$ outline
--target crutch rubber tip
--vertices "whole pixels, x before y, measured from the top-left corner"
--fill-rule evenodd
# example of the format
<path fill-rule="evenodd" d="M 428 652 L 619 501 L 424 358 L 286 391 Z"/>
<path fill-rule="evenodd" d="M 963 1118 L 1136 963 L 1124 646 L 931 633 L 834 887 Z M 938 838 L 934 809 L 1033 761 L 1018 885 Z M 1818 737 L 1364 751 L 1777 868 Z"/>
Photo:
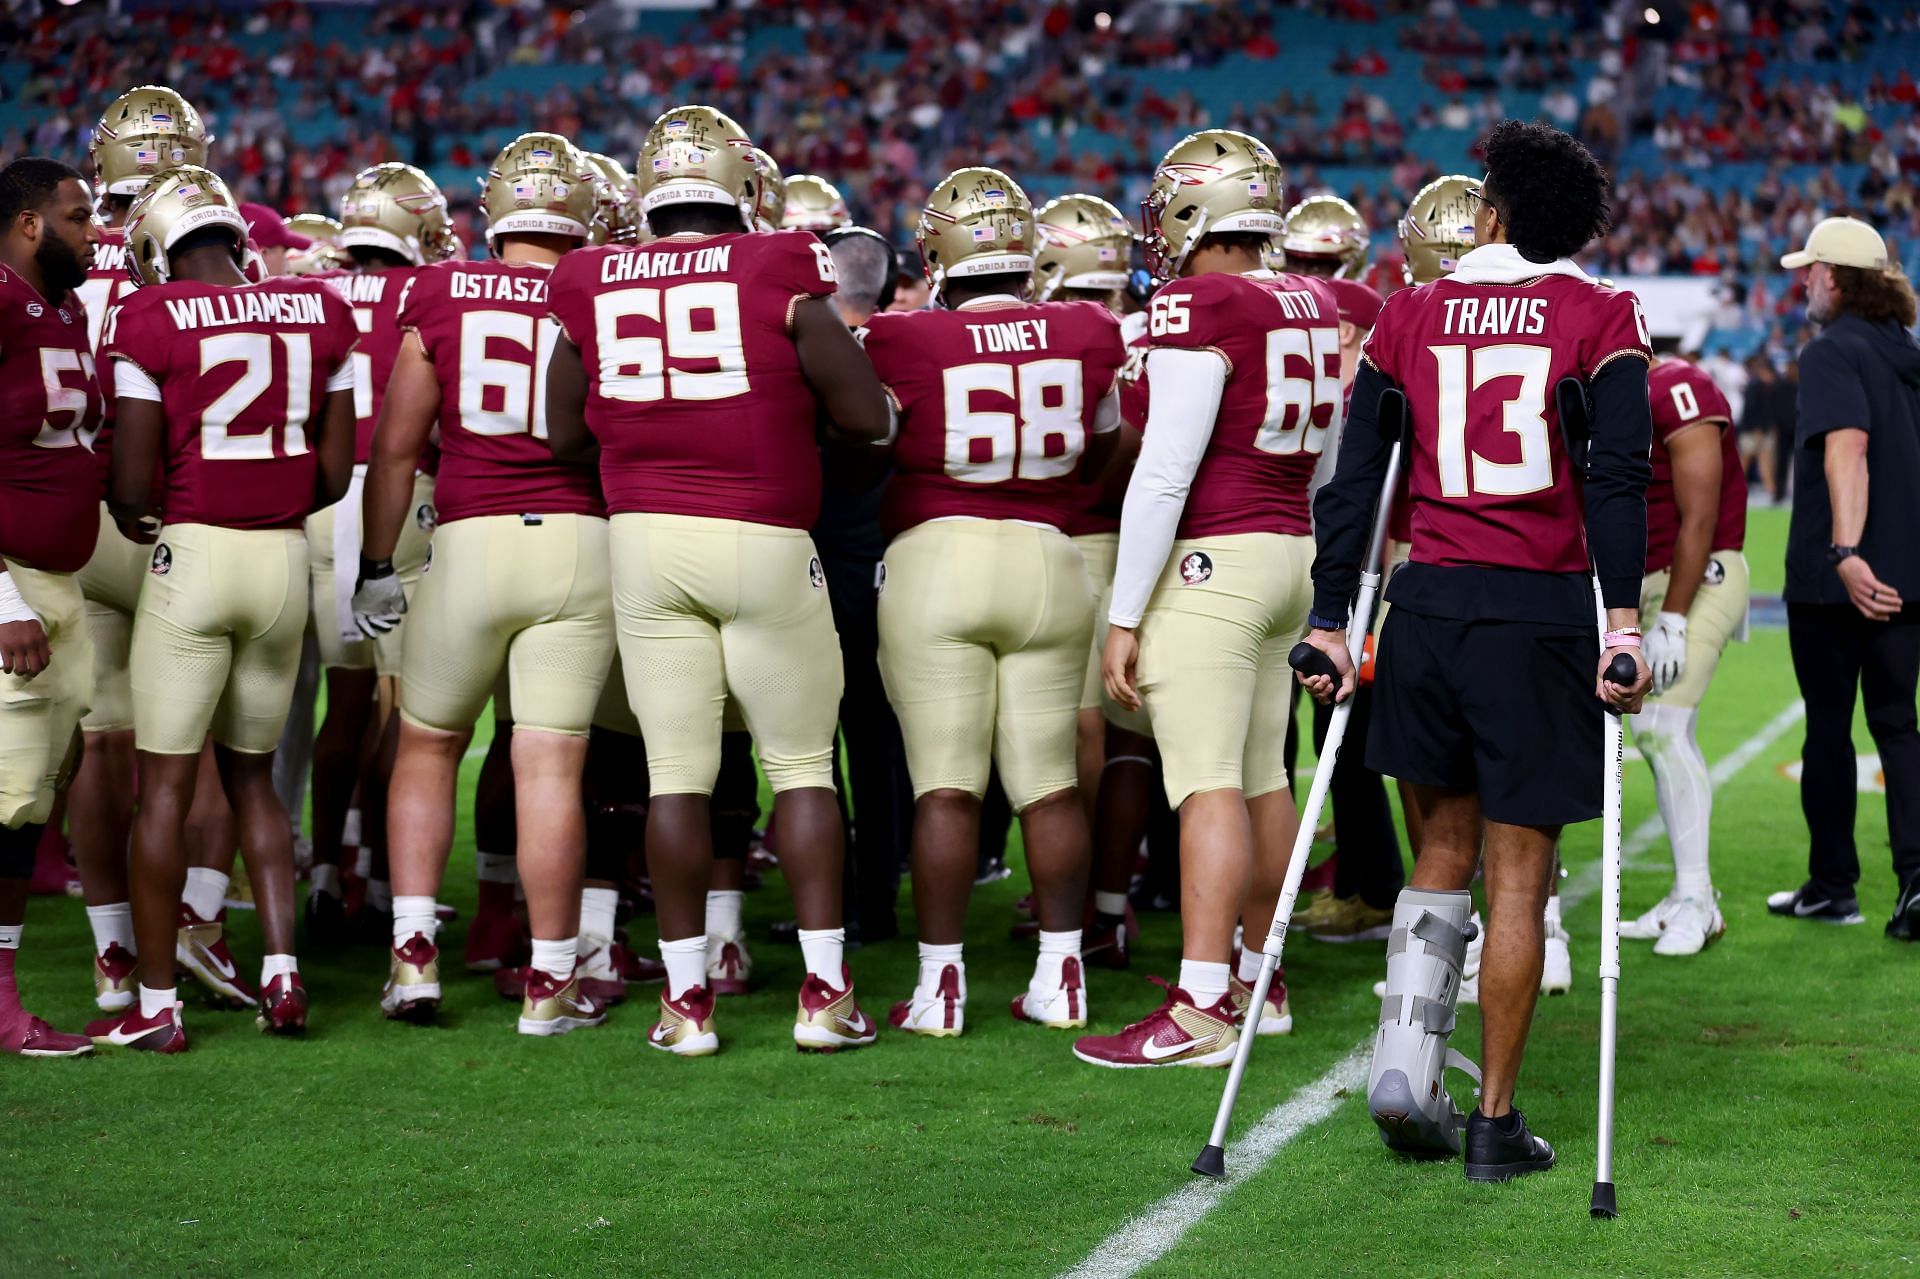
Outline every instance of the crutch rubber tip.
<path fill-rule="evenodd" d="M 1191 1165 L 1191 1171 L 1199 1175 L 1217 1179 L 1225 1177 L 1224 1152 L 1220 1145 L 1208 1144 Z"/>
<path fill-rule="evenodd" d="M 1598 1219 L 1615 1219 L 1618 1215 L 1614 1185 L 1610 1182 L 1596 1182 L 1593 1189 L 1590 1210 L 1590 1217 Z"/>

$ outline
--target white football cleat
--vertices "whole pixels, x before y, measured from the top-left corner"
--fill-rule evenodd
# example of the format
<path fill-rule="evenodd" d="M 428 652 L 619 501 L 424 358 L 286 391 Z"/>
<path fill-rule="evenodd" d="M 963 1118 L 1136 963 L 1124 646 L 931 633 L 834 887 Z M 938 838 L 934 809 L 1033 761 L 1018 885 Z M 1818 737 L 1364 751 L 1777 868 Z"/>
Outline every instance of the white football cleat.
<path fill-rule="evenodd" d="M 1684 956 L 1697 954 L 1726 932 L 1726 923 L 1713 897 L 1690 897 L 1682 900 L 1666 922 L 1665 928 L 1653 947 L 1653 954 L 1664 956 Z"/>
<path fill-rule="evenodd" d="M 964 972 L 957 964 L 948 963 L 941 965 L 923 965 L 919 981 L 909 999 L 896 1002 L 889 1014 L 890 1025 L 928 1038 L 957 1037 L 964 1032 L 964 1016 L 967 994 Z"/>
<path fill-rule="evenodd" d="M 1057 1029 L 1082 1028 L 1087 1025 L 1087 1005 L 1082 963 L 1078 956 L 1069 956 L 1062 961 L 1058 978 L 1049 983 L 1037 972 L 1027 991 L 1011 1000 L 1011 1012 L 1015 1019 Z"/>
<path fill-rule="evenodd" d="M 1635 919 L 1621 922 L 1618 935 L 1624 940 L 1657 940 L 1680 907 L 1683 900 L 1676 890 L 1670 890 L 1669 894 L 1653 907 Z"/>

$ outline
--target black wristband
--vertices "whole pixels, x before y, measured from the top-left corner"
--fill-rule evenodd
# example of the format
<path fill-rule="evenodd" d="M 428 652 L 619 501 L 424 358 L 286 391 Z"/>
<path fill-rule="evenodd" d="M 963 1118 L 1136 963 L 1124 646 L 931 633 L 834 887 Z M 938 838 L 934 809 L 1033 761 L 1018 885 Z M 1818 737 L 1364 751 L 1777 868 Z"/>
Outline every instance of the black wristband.
<path fill-rule="evenodd" d="M 391 558 L 375 560 L 368 558 L 364 553 L 359 556 L 359 580 L 363 582 L 376 580 L 394 575 L 395 570 Z"/>
<path fill-rule="evenodd" d="M 1842 561 L 1859 556 L 1859 546 L 1845 546 L 1837 544 L 1830 544 L 1828 551 L 1828 560 L 1837 567 Z"/>
<path fill-rule="evenodd" d="M 1308 618 L 1309 629 L 1335 631 L 1345 630 L 1347 623 L 1346 619 L 1335 619 L 1322 616 L 1310 611 Z"/>

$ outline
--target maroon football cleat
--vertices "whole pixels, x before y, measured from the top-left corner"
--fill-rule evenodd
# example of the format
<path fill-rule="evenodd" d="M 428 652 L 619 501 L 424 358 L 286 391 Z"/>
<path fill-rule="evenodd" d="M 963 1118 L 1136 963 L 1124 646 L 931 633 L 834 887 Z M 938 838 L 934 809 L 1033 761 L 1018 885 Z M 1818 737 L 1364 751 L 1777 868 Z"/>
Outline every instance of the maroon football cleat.
<path fill-rule="evenodd" d="M 75 868 L 68 859 L 69 845 L 65 836 L 56 827 L 49 825 L 43 832 L 36 847 L 34 864 L 28 890 L 31 895 L 78 895 L 80 887 Z"/>
<path fill-rule="evenodd" d="M 631 951 L 622 943 L 616 943 L 616 953 L 621 959 L 623 976 L 628 984 L 644 984 L 663 983 L 666 979 L 666 967 L 663 961 Z"/>
<path fill-rule="evenodd" d="M 1106 926 L 1096 920 L 1088 924 L 1083 932 L 1082 959 L 1087 965 L 1112 970 L 1126 970 L 1130 965 L 1129 944 L 1140 932 L 1130 903 L 1123 922 L 1114 926 Z"/>
<path fill-rule="evenodd" d="M 499 968 L 493 974 L 493 981 L 497 994 L 503 999 L 516 1002 L 524 1001 L 529 979 L 529 968 L 525 965 L 516 965 Z"/>
<path fill-rule="evenodd" d="M 259 992 L 238 974 L 238 968 L 224 935 L 225 909 L 210 919 L 203 919 L 183 901 L 179 906 L 175 954 L 176 966 L 193 977 L 219 1001 L 230 1007 L 249 1008 L 256 1006 Z"/>
<path fill-rule="evenodd" d="M 1304 899 L 1317 892 L 1333 890 L 1338 862 L 1338 852 L 1336 851 L 1312 866 L 1304 874 L 1298 891 L 1300 899 Z"/>
<path fill-rule="evenodd" d="M 180 1005 L 176 1003 L 173 1007 L 151 1018 L 143 1017 L 137 1005 L 115 1016 L 96 1020 L 88 1024 L 83 1033 L 96 1045 L 127 1047 L 135 1050 L 162 1053 L 186 1052 L 188 1045 L 179 1014 Z"/>
<path fill-rule="evenodd" d="M 90 1054 L 95 1044 L 88 1036 L 63 1033 L 53 1030 L 43 1019 L 16 1009 L 4 1025 L 0 1025 L 0 1053 L 9 1053 L 27 1057 L 68 1057 Z"/>
<path fill-rule="evenodd" d="M 289 1036 L 305 1034 L 308 1005 L 306 993 L 297 972 L 281 974 L 271 980 L 261 994 L 261 1003 L 255 1025 L 268 1034 Z"/>
<path fill-rule="evenodd" d="M 1205 1009 L 1197 1005 L 1186 991 L 1176 986 L 1167 986 L 1167 1000 L 1145 1018 L 1112 1035 L 1082 1037 L 1074 1044 L 1074 1055 L 1085 1063 L 1111 1068 L 1149 1068 L 1167 1066 L 1226 1066 L 1233 1058 L 1238 1040 L 1235 1023 L 1239 1015 L 1229 993 Z"/>
<path fill-rule="evenodd" d="M 466 968 L 473 972 L 497 972 L 503 968 L 525 964 L 530 956 L 530 936 L 525 923 L 515 914 L 508 912 L 490 912 L 476 915 L 468 929 L 465 946 L 464 961 Z"/>

